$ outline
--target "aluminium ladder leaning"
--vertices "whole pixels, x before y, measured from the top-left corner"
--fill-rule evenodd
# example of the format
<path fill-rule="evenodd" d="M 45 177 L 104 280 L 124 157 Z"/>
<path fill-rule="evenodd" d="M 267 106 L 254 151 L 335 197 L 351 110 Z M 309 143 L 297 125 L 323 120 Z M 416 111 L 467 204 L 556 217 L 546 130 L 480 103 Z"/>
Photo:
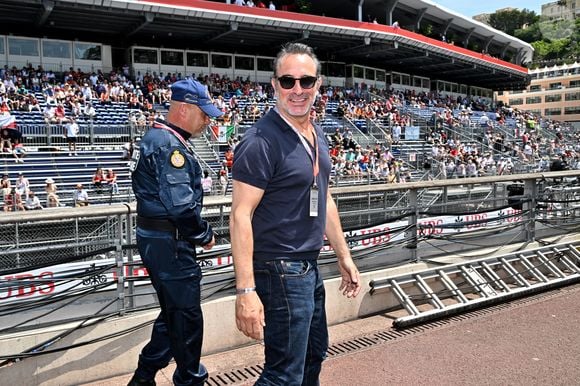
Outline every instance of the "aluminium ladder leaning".
<path fill-rule="evenodd" d="M 393 325 L 398 328 L 402 328 L 476 308 L 480 308 L 515 298 L 522 297 L 555 288 L 580 282 L 580 243 L 552 245 L 531 250 L 515 252 L 505 255 L 474 260 L 448 265 L 444 265 L 417 272 L 375 280 L 371 282 L 371 294 L 390 290 L 408 314 L 395 320 Z"/>

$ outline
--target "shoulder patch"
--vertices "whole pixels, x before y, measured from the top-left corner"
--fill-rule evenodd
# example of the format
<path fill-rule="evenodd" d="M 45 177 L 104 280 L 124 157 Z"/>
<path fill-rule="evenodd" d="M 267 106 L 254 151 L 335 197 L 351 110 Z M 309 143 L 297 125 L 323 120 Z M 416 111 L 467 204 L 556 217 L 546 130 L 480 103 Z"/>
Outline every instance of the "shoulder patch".
<path fill-rule="evenodd" d="M 134 172 L 137 168 L 140 158 L 140 151 L 139 147 L 136 147 L 133 152 L 132 157 L 129 164 L 129 168 L 131 172 Z"/>
<path fill-rule="evenodd" d="M 172 166 L 176 168 L 182 168 L 185 164 L 185 157 L 183 153 L 179 150 L 174 150 L 171 155 L 170 160 Z"/>

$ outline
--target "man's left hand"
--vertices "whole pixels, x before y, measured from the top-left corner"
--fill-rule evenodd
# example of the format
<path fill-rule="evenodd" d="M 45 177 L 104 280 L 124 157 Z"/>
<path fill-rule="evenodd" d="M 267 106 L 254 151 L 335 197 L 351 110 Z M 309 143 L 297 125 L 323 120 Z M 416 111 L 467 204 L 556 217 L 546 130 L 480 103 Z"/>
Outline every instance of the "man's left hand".
<path fill-rule="evenodd" d="M 342 294 L 348 298 L 353 298 L 357 296 L 361 289 L 361 284 L 359 272 L 351 257 L 347 257 L 349 258 L 339 259 L 338 267 L 341 273 L 342 281 L 338 291 L 342 291 Z"/>

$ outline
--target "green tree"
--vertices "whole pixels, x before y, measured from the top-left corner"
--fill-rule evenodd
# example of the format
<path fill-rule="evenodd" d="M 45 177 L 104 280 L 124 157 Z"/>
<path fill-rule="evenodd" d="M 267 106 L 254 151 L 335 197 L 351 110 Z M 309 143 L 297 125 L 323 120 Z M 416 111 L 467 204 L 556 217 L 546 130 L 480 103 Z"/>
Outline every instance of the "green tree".
<path fill-rule="evenodd" d="M 551 41 L 547 41 L 543 40 L 531 43 L 535 50 L 534 57 L 534 61 L 549 60 L 554 60 L 563 59 L 570 56 L 569 47 L 570 49 L 570 39 L 566 38 Z"/>
<path fill-rule="evenodd" d="M 527 25 L 535 23 L 539 20 L 539 16 L 533 11 L 525 9 L 520 11 L 521 10 L 513 9 L 515 10 L 499 11 L 490 15 L 489 23 L 492 27 L 502 31 L 510 35 L 514 36 L 515 30 L 520 29 Z"/>
<path fill-rule="evenodd" d="M 537 41 L 542 40 L 542 33 L 539 26 L 539 23 L 534 23 L 525 28 L 517 29 L 513 32 L 515 37 L 524 41 L 530 43 Z"/>

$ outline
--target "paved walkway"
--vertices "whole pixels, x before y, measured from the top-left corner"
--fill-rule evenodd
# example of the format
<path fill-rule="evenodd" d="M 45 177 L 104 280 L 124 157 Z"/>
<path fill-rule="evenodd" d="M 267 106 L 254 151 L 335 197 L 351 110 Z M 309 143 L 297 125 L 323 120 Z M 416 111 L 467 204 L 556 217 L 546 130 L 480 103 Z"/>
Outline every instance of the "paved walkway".
<path fill-rule="evenodd" d="M 321 379 L 322 386 L 390 385 L 580 385 L 580 334 L 578 330 L 580 319 L 580 284 L 531 301 L 516 302 L 514 306 L 497 311 L 480 313 L 476 316 L 430 326 L 422 331 L 345 354 L 332 356 L 324 364 Z M 331 327 L 331 343 L 341 342 L 350 339 L 388 330 L 395 315 L 384 314 Z M 207 357 L 202 360 L 210 370 L 212 376 L 238 367 L 258 364 L 262 361 L 260 344 Z M 129 375 L 89 384 L 93 386 L 126 385 Z M 173 367 L 169 367 L 157 376 L 157 384 L 163 386 L 169 385 Z M 218 383 L 222 385 L 252 385 L 252 380 L 236 382 Z"/>

